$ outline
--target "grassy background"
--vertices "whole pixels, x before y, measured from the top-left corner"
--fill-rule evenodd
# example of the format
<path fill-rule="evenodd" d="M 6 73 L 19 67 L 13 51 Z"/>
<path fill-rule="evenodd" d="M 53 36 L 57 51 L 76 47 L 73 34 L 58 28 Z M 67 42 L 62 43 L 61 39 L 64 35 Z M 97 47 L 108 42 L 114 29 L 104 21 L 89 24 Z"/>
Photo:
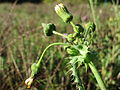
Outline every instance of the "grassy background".
<path fill-rule="evenodd" d="M 66 24 L 58 17 L 54 11 L 54 7 L 58 2 L 50 3 L 46 0 L 42 3 L 38 4 L 26 3 L 16 5 L 14 2 L 13 4 L 7 3 L 1 3 L 0 6 L 0 79 L 1 77 L 0 86 L 0 90 L 26 90 L 26 86 L 24 84 L 25 79 L 29 77 L 30 73 L 30 65 L 38 60 L 40 55 L 46 46 L 53 42 L 61 42 L 59 41 L 65 42 L 65 39 L 58 36 L 46 37 L 43 34 L 41 26 L 41 23 L 53 23 L 57 25 L 57 30 L 62 33 L 68 33 L 72 32 L 72 27 Z M 95 47 L 99 54 L 99 59 L 94 62 L 102 75 L 103 80 L 106 82 L 107 86 L 109 86 L 109 90 L 120 90 L 120 25 L 119 27 L 120 21 L 120 6 L 115 4 L 109 3 L 103 3 L 101 4 L 94 4 L 95 16 L 97 27 L 96 36 L 94 40 L 95 43 L 91 47 Z M 66 74 L 67 70 L 66 63 L 68 62 L 65 58 L 67 54 L 66 53 L 61 46 L 50 48 L 47 52 L 41 65 L 40 74 L 35 81 L 31 89 L 32 90 L 75 90 L 75 86 L 72 82 L 69 74 Z M 64 2 L 74 17 L 74 22 L 83 24 L 89 21 L 93 21 L 92 12 L 91 14 L 91 9 L 87 0 L 84 2 L 76 2 L 73 0 L 71 2 L 67 1 Z M 84 67 L 81 67 L 81 78 L 83 79 L 86 89 L 87 90 L 100 90 L 94 88 L 99 87 L 98 86 L 89 69 L 86 73 Z"/>

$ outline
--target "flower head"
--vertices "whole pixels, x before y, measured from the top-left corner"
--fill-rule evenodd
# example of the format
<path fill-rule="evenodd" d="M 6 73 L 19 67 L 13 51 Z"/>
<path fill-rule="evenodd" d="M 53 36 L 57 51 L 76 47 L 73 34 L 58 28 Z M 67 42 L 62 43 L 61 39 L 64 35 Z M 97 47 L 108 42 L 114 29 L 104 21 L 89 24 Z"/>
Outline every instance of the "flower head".
<path fill-rule="evenodd" d="M 68 23 L 68 22 L 72 21 L 73 17 L 72 15 L 62 3 L 61 3 L 57 5 L 56 4 L 55 9 L 56 13 L 62 18 L 64 22 Z"/>
<path fill-rule="evenodd" d="M 30 88 L 32 84 L 34 78 L 33 77 L 29 77 L 29 78 L 25 80 L 25 85 L 27 85 L 27 88 Z"/>
<path fill-rule="evenodd" d="M 43 29 L 44 29 L 44 33 L 46 36 L 50 36 L 53 35 L 53 31 L 56 31 L 56 28 L 54 24 L 50 23 L 48 24 L 42 23 Z"/>

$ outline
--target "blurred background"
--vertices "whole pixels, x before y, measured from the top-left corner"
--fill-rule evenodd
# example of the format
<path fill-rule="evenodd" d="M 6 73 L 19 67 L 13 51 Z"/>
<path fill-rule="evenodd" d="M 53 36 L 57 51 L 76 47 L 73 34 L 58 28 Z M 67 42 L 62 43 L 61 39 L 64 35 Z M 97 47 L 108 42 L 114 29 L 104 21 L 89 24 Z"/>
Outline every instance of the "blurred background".
<path fill-rule="evenodd" d="M 30 73 L 30 65 L 38 60 L 41 54 L 45 47 L 51 43 L 56 42 L 65 42 L 65 39 L 55 35 L 51 37 L 45 37 L 42 30 L 41 23 L 52 23 L 56 24 L 58 32 L 64 33 L 68 33 L 72 32 L 72 27 L 69 25 L 64 23 L 56 14 L 54 10 L 55 5 L 61 2 L 67 6 L 69 11 L 73 14 L 74 18 L 73 22 L 77 23 L 84 24 L 90 21 L 94 21 L 97 26 L 93 45 L 91 46 L 98 52 L 99 56 L 98 60 L 93 61 L 101 74 L 103 79 L 108 87 L 109 90 L 120 90 L 120 4 L 120 0 L 92 0 L 92 9 L 89 0 L 0 0 L 0 90 L 27 90 L 24 81 L 29 77 Z M 38 76 L 35 80 L 30 90 L 75 90 L 75 84 L 71 82 L 71 77 L 68 73 L 66 75 L 67 69 L 66 65 L 68 61 L 65 58 L 67 55 L 61 46 L 57 46 L 49 49 L 44 57 L 40 70 L 40 74 Z M 83 80 L 86 90 L 100 90 L 97 83 L 90 70 L 85 71 L 85 67 L 80 67 L 80 76 Z"/>

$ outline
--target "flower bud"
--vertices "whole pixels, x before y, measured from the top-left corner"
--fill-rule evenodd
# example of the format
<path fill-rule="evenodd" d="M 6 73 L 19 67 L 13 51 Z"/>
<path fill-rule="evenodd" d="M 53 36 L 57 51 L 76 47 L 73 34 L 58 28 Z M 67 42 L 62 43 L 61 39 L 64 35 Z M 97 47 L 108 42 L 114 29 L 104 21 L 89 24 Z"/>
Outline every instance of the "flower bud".
<path fill-rule="evenodd" d="M 96 28 L 96 25 L 92 22 L 90 22 L 85 25 L 86 30 L 88 30 L 94 32 Z"/>
<path fill-rule="evenodd" d="M 39 66 L 35 63 L 33 63 L 31 67 L 31 72 L 32 70 L 31 76 L 33 77 L 37 74 L 39 70 Z"/>
<path fill-rule="evenodd" d="M 67 39 L 69 42 L 73 42 L 75 39 L 73 35 L 74 34 L 69 34 Z"/>
<path fill-rule="evenodd" d="M 55 6 L 55 10 L 59 17 L 60 16 L 63 20 L 63 21 L 67 23 L 71 21 L 72 21 L 73 17 L 72 15 L 62 3 L 59 4 Z"/>
<path fill-rule="evenodd" d="M 68 55 L 69 54 L 73 56 L 75 56 L 79 55 L 79 51 L 77 49 L 73 48 L 67 48 Z"/>
<path fill-rule="evenodd" d="M 55 25 L 50 23 L 48 24 L 42 23 L 43 29 L 44 29 L 44 33 L 46 36 L 50 36 L 53 35 L 53 31 L 56 31 L 56 29 Z"/>
<path fill-rule="evenodd" d="M 80 24 L 76 24 L 74 28 L 73 28 L 76 33 L 80 33 L 84 31 L 84 29 Z"/>

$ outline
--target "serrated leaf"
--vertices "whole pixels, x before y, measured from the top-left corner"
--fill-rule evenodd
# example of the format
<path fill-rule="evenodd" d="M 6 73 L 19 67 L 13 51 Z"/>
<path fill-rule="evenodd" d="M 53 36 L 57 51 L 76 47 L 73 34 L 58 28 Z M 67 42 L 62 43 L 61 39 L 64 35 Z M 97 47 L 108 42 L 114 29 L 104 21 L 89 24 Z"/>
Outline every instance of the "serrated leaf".
<path fill-rule="evenodd" d="M 72 60 L 71 59 L 69 63 L 71 64 L 75 64 L 75 63 L 78 58 L 77 57 L 73 57 Z"/>

